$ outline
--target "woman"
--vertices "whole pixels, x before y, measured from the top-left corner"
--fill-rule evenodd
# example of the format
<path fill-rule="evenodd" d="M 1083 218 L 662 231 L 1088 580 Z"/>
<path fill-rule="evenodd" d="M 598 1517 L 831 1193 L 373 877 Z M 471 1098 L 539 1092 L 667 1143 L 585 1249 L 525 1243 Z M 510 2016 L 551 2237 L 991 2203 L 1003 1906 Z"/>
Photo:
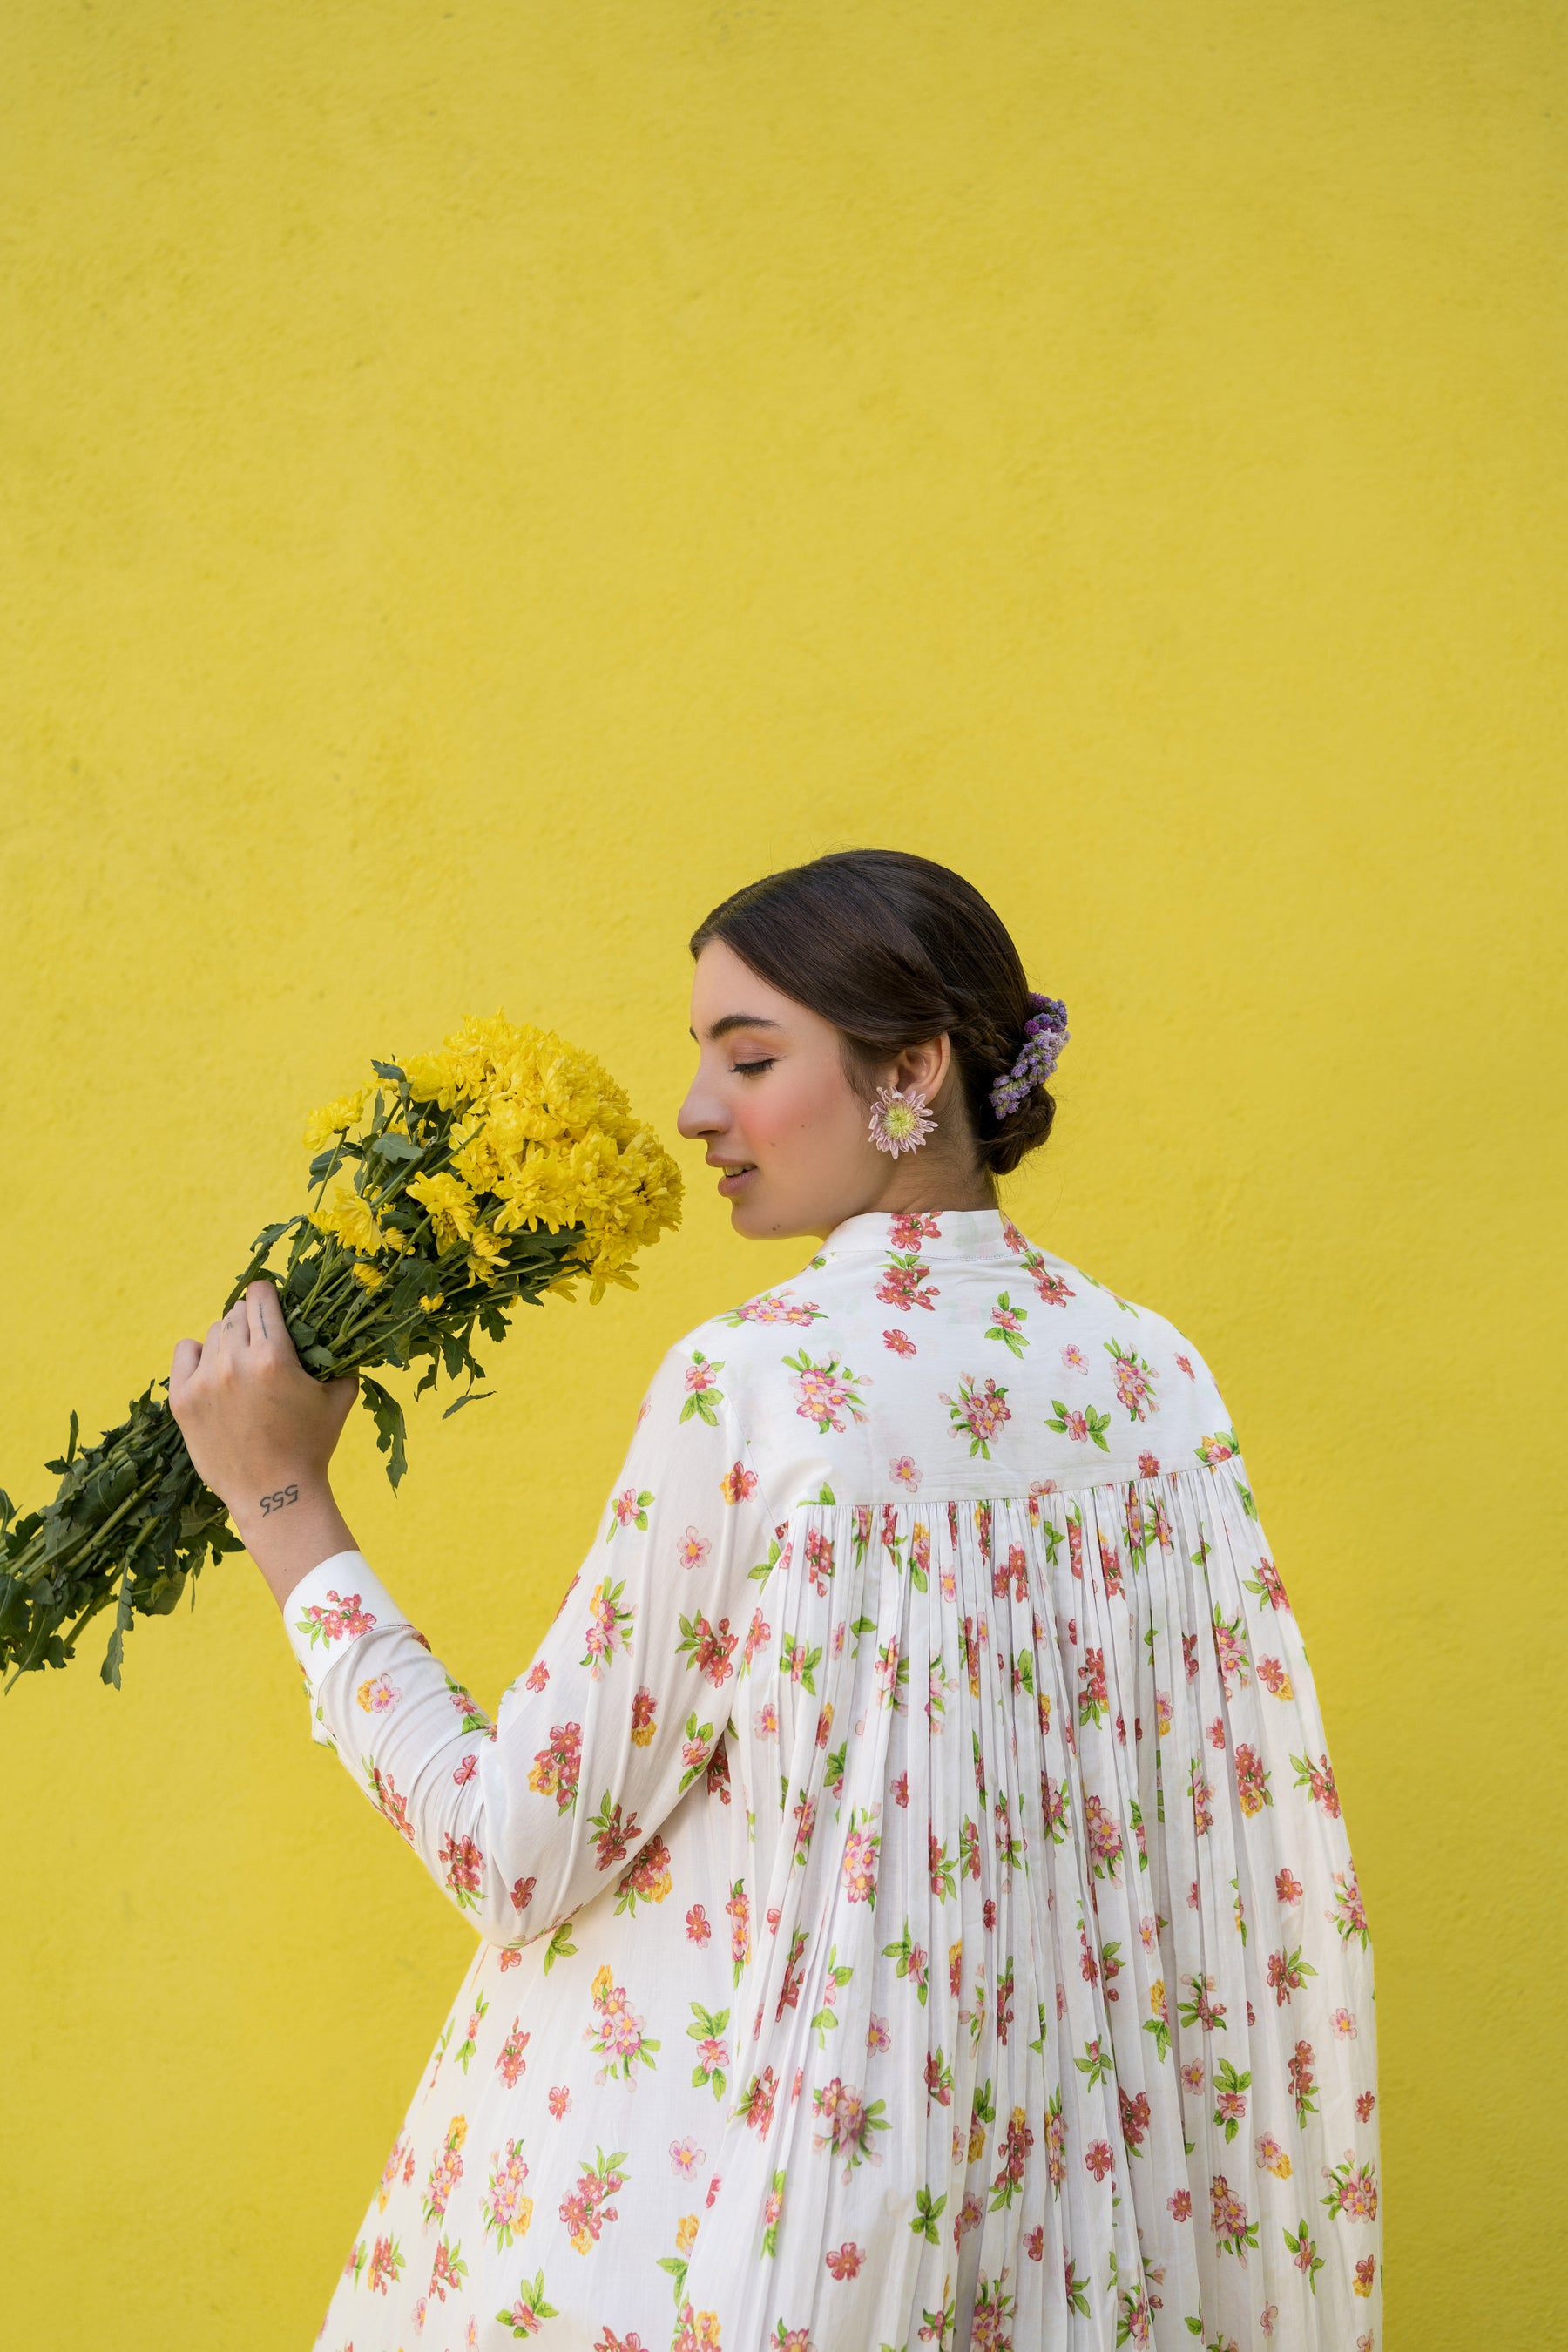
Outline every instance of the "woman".
<path fill-rule="evenodd" d="M 1198 1351 L 1170 1326 L 1026 1239 L 996 1205 L 995 1181 L 1049 1134 L 1064 1008 L 1030 993 L 1006 930 L 970 885 L 925 859 L 865 851 L 771 877 L 721 905 L 693 938 L 697 1072 L 679 1124 L 705 1145 L 741 1235 L 821 1242 L 797 1278 L 695 1328 L 657 1370 L 596 1540 L 542 1647 L 489 1720 L 372 1573 L 331 1498 L 327 1465 L 352 1393 L 302 1373 L 266 1284 L 174 1360 L 174 1409 L 279 1603 L 308 1685 L 313 1723 L 481 1938 L 322 2323 L 331 2352 L 492 2346 L 794 2352 L 913 2347 L 1373 2347 L 1378 2305 L 1373 1989 L 1368 1934 L 1307 1662 L 1224 1406 Z"/>

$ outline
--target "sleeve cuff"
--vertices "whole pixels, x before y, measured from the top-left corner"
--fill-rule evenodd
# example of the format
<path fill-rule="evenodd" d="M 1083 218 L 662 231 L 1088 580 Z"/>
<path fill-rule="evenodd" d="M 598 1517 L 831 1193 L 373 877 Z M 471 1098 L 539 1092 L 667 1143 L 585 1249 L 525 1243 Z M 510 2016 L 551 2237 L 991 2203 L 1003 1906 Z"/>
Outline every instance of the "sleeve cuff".
<path fill-rule="evenodd" d="M 314 1686 L 330 1664 L 357 1639 L 377 1627 L 410 1622 L 359 1551 L 348 1549 L 331 1556 L 308 1572 L 290 1591 L 283 1613 L 288 1638 L 310 1685 Z"/>

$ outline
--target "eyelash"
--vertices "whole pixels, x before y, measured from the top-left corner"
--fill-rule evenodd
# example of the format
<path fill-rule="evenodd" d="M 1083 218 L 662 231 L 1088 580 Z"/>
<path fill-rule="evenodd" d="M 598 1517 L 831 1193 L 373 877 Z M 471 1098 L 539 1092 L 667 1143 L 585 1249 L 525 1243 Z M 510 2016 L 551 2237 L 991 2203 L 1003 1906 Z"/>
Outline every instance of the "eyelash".
<path fill-rule="evenodd" d="M 732 1073 L 750 1076 L 761 1073 L 773 1066 L 773 1056 L 747 1063 L 735 1063 L 731 1065 Z"/>

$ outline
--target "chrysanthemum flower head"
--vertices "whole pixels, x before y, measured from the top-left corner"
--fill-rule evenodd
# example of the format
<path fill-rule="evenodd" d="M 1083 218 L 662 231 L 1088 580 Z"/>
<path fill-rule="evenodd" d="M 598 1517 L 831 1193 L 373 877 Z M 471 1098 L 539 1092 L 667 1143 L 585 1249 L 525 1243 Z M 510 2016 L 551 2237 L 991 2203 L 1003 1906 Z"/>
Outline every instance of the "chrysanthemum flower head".
<path fill-rule="evenodd" d="M 868 1126 L 869 1138 L 876 1147 L 896 1158 L 901 1152 L 917 1149 L 938 1124 L 928 1111 L 923 1095 L 916 1088 L 907 1092 L 884 1087 L 878 1090 L 878 1101 L 871 1110 Z"/>

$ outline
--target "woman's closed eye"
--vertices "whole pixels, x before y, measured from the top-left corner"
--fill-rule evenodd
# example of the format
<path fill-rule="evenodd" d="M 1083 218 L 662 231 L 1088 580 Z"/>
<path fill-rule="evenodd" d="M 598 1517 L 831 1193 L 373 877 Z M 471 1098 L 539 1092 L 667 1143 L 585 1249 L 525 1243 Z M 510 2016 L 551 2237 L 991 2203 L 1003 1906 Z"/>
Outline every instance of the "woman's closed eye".
<path fill-rule="evenodd" d="M 731 1065 L 731 1073 L 749 1076 L 758 1075 L 773 1066 L 774 1057 L 767 1057 L 749 1062 L 737 1062 Z"/>

